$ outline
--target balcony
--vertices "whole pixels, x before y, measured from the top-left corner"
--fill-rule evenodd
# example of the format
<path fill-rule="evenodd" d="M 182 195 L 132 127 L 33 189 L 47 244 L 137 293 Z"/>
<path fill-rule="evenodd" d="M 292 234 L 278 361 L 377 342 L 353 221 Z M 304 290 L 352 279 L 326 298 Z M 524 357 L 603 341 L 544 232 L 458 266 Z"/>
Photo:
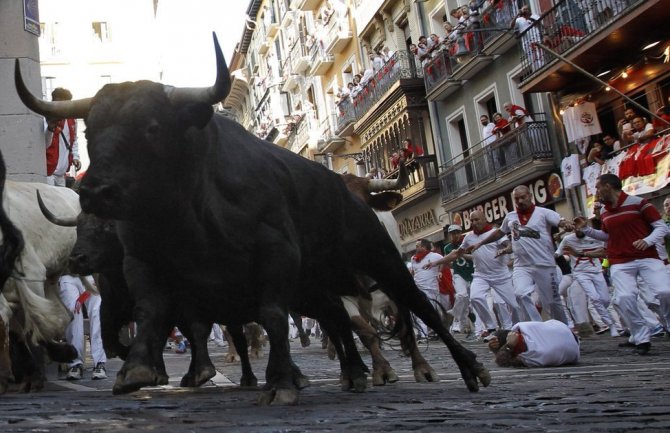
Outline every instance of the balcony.
<path fill-rule="evenodd" d="M 337 124 L 337 114 L 333 114 L 321 119 L 319 127 L 319 133 L 320 137 L 317 143 L 317 149 L 319 153 L 323 153 L 334 152 L 342 146 L 346 141 L 335 134 L 335 127 Z"/>
<path fill-rule="evenodd" d="M 427 96 L 428 100 L 442 100 L 461 87 L 464 82 L 474 77 L 494 60 L 494 56 L 486 54 L 482 48 L 484 43 L 480 33 L 466 32 L 455 41 L 445 46 L 434 55 L 423 67 Z"/>
<path fill-rule="evenodd" d="M 488 146 L 483 143 L 477 144 L 445 165 L 439 176 L 442 204 L 445 205 L 463 195 L 491 184 L 503 182 L 501 178 L 511 175 L 525 175 L 528 171 L 553 167 L 553 155 L 549 133 L 543 112 L 532 115 L 536 121 L 526 123 L 520 127 L 511 131 Z"/>
<path fill-rule="evenodd" d="M 350 27 L 348 16 L 341 16 L 337 13 L 331 15 L 326 25 L 327 25 L 326 39 L 324 42 L 328 54 L 333 55 L 341 53 L 353 37 L 353 33 Z"/>
<path fill-rule="evenodd" d="M 439 187 L 438 170 L 437 159 L 435 155 L 428 155 L 424 156 L 416 156 L 405 163 L 408 171 L 409 182 L 407 186 L 400 191 L 403 195 L 403 200 L 395 210 L 399 210 L 412 204 L 412 200 L 423 195 L 429 191 L 436 191 Z M 398 174 L 397 169 L 388 174 L 386 178 L 396 178 Z"/>
<path fill-rule="evenodd" d="M 667 0 L 604 0 L 580 3 L 584 8 L 579 8 L 572 0 L 561 0 L 552 8 L 543 14 L 535 25 L 526 30 L 519 38 L 523 73 L 520 88 L 523 92 L 543 92 L 563 90 L 580 91 L 579 86 L 592 84 L 572 67 L 539 47 L 538 42 L 542 44 L 593 74 L 618 67 L 624 67 L 642 59 L 644 55 L 641 48 L 652 41 L 665 40 L 670 36 L 667 23 L 670 22 L 670 9 Z"/>
<path fill-rule="evenodd" d="M 309 74 L 316 76 L 324 75 L 334 63 L 334 57 L 326 52 L 323 42 L 319 40 L 314 40 L 310 50 L 311 68 Z"/>
<path fill-rule="evenodd" d="M 353 124 L 372 111 L 373 107 L 384 98 L 389 91 L 395 86 L 414 81 L 422 82 L 423 70 L 416 67 L 413 54 L 408 51 L 396 51 L 391 58 L 370 80 L 362 89 L 338 105 L 339 116 L 337 123 L 337 135 L 342 136 L 352 135 Z"/>

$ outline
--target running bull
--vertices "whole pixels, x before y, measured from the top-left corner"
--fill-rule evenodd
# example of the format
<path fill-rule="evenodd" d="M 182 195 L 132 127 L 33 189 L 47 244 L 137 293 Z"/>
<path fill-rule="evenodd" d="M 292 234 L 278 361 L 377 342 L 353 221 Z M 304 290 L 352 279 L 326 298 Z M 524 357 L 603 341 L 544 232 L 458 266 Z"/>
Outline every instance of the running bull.
<path fill-rule="evenodd" d="M 157 382 L 150 353 L 171 327 L 170 311 L 178 306 L 183 316 L 236 324 L 260 319 L 269 336 L 270 353 L 261 403 L 297 403 L 299 372 L 288 353 L 288 306 L 296 297 L 319 306 L 341 296 L 356 295 L 355 275 L 364 274 L 381 283 L 392 300 L 408 307 L 442 338 L 458 365 L 468 389 L 474 392 L 491 381 L 488 371 L 448 333 L 428 299 L 419 291 L 392 243 L 369 206 L 349 193 L 340 176 L 313 162 L 255 137 L 232 120 L 214 114 L 211 105 L 225 99 L 230 89 L 230 76 L 216 37 L 217 79 L 212 88 L 176 88 L 148 81 L 105 85 L 92 99 L 50 102 L 35 98 L 25 87 L 17 59 L 14 78 L 21 100 L 35 112 L 57 118 L 81 117 L 86 120 L 90 167 L 81 185 L 80 200 L 83 211 L 118 220 L 117 229 L 124 248 L 124 274 L 135 299 L 138 334 L 113 388 L 115 393 L 128 392 Z M 334 323 L 349 322 L 340 301 L 340 309 L 322 308 Z M 399 320 L 411 321 L 408 313 Z"/>

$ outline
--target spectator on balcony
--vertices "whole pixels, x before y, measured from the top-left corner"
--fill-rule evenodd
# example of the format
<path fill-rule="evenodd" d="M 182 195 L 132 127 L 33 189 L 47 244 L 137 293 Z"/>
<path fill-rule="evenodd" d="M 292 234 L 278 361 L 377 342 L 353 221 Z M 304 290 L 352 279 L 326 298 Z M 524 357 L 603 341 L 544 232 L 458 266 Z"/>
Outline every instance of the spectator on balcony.
<path fill-rule="evenodd" d="M 364 72 L 363 76 L 361 77 L 359 85 L 360 85 L 362 89 L 365 89 L 373 80 L 374 82 L 373 78 L 375 73 L 374 69 L 371 67 L 367 69 Z"/>
<path fill-rule="evenodd" d="M 414 156 L 422 156 L 424 153 L 423 149 L 419 146 L 413 144 L 410 138 L 403 139 L 403 146 L 402 150 L 403 152 L 404 158 L 408 160 L 414 158 Z"/>
<path fill-rule="evenodd" d="M 398 151 L 394 151 L 391 155 L 390 160 L 390 162 L 392 170 L 396 170 L 399 166 L 400 162 L 400 155 Z"/>
<path fill-rule="evenodd" d="M 328 24 L 328 23 L 334 12 L 334 9 L 330 1 L 327 1 L 324 6 L 321 10 L 319 15 L 319 19 L 320 19 L 322 24 L 324 25 Z"/>
<path fill-rule="evenodd" d="M 615 142 L 611 135 L 604 135 L 602 142 L 596 141 L 594 144 L 587 157 L 587 161 L 591 163 L 595 162 L 601 165 L 605 164 L 607 159 L 608 160 L 614 155 L 615 151 L 613 147 Z M 620 143 L 617 140 L 616 143 Z"/>
<path fill-rule="evenodd" d="M 445 44 L 445 38 L 441 38 L 441 37 L 434 33 L 430 35 L 431 47 L 429 50 L 431 57 L 435 57 L 438 55 L 439 51 L 443 49 Z"/>
<path fill-rule="evenodd" d="M 479 118 L 482 125 L 482 147 L 490 146 L 496 139 L 495 124 L 490 122 L 488 115 L 483 115 Z"/>
<path fill-rule="evenodd" d="M 632 120 L 638 115 L 633 108 L 627 108 L 624 112 L 624 118 L 618 121 L 617 125 L 620 137 L 622 138 L 624 145 L 631 144 L 632 136 L 631 129 L 632 131 Z"/>
<path fill-rule="evenodd" d="M 414 55 L 417 66 L 423 67 L 427 61 L 426 55 L 425 46 L 418 44 L 410 44 L 409 48 L 411 53 Z"/>
<path fill-rule="evenodd" d="M 532 69 L 536 69 L 544 65 L 544 54 L 541 48 L 536 45 L 541 42 L 541 32 L 538 26 L 533 26 L 541 18 L 537 14 L 532 14 L 529 6 L 525 5 L 520 10 L 517 16 L 513 20 L 510 26 L 511 29 L 514 29 L 516 34 L 522 38 L 522 47 L 524 55 L 527 59 L 528 63 L 532 66 Z"/>
<path fill-rule="evenodd" d="M 650 142 L 654 138 L 655 134 L 655 130 L 652 123 L 647 122 L 647 120 L 640 116 L 638 116 L 633 119 L 632 124 L 632 130 L 631 134 L 633 143 L 646 144 Z"/>
<path fill-rule="evenodd" d="M 526 122 L 532 122 L 533 120 L 528 111 L 524 107 L 510 103 L 511 102 L 506 102 L 503 107 L 510 117 L 508 118 L 508 122 L 516 128 L 522 126 Z"/>
<path fill-rule="evenodd" d="M 495 126 L 493 131 L 497 137 L 501 137 L 510 131 L 511 127 L 508 121 L 503 117 L 501 113 L 497 112 L 493 114 L 493 120 Z"/>
<path fill-rule="evenodd" d="M 660 117 L 661 119 L 654 118 L 652 123 L 656 131 L 662 131 L 666 130 L 670 128 L 670 104 L 665 106 L 661 107 L 656 111 L 656 115 Z"/>
<path fill-rule="evenodd" d="M 369 57 L 374 73 L 376 73 L 382 69 L 384 65 L 385 61 L 381 54 L 378 52 L 373 52 L 375 53 L 371 53 Z"/>
<path fill-rule="evenodd" d="M 394 55 L 396 53 L 392 50 L 390 50 L 390 48 L 386 46 L 384 46 L 382 50 L 382 54 L 384 62 L 389 62 Z"/>

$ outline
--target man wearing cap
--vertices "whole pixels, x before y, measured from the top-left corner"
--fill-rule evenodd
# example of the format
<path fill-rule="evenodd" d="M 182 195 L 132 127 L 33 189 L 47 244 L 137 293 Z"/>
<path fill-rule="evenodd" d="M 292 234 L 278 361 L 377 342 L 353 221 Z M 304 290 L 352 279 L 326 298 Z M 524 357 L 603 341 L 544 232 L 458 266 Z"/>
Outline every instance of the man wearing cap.
<path fill-rule="evenodd" d="M 514 293 L 511 274 L 507 265 L 507 260 L 504 253 L 509 245 L 508 239 L 501 239 L 494 243 L 491 243 L 473 252 L 472 259 L 474 266 L 473 280 L 470 286 L 470 302 L 490 335 L 498 328 L 495 318 L 489 307 L 487 296 L 493 290 L 494 304 L 501 322 L 500 328 L 508 330 L 512 328 L 513 323 L 519 322 L 518 305 Z M 480 210 L 474 210 L 470 215 L 473 231 L 465 236 L 459 248 L 452 251 L 440 261 L 433 262 L 429 267 L 451 262 L 464 255 L 468 247 L 487 237 L 495 228 L 487 222 L 484 213 Z"/>
<path fill-rule="evenodd" d="M 474 330 L 470 324 L 468 315 L 470 306 L 469 295 L 470 284 L 473 278 L 474 267 L 471 254 L 464 254 L 451 262 L 455 294 L 455 298 L 453 308 L 448 312 L 454 319 L 459 321 L 462 332 L 467 333 L 470 339 L 474 338 Z M 450 241 L 444 248 L 444 255 L 447 256 L 453 251 L 458 250 L 461 245 L 464 236 L 462 227 L 457 224 L 451 224 L 447 230 Z"/>
<path fill-rule="evenodd" d="M 441 255 L 431 251 L 432 245 L 430 241 L 426 239 L 419 239 L 416 243 L 416 251 L 414 256 L 412 256 L 409 269 L 414 278 L 416 285 L 431 301 L 440 302 L 439 287 L 439 267 L 432 269 L 427 265 L 442 259 Z M 421 338 L 426 337 L 428 333 L 427 327 L 422 321 L 417 319 L 418 324 L 422 333 Z"/>
<path fill-rule="evenodd" d="M 523 184 L 513 189 L 512 195 L 515 206 L 515 210 L 507 214 L 499 228 L 470 248 L 473 251 L 489 243 L 494 242 L 511 233 L 514 256 L 513 277 L 515 288 L 515 294 L 522 311 L 533 321 L 543 321 L 531 296 L 535 289 L 543 308 L 549 313 L 550 317 L 559 320 L 567 325 L 568 321 L 558 289 L 558 279 L 554 254 L 555 250 L 550 230 L 552 226 L 572 231 L 573 225 L 553 210 L 534 206 L 529 188 Z"/>
<path fill-rule="evenodd" d="M 62 186 L 66 186 L 65 175 L 69 170 L 72 164 L 78 171 L 81 167 L 78 150 L 77 131 L 77 126 L 76 119 L 55 119 L 49 118 L 44 120 L 46 121 L 46 166 L 47 182 L 49 185 Z M 52 101 L 65 101 L 73 99 L 70 91 L 60 87 L 53 90 L 52 95 Z"/>

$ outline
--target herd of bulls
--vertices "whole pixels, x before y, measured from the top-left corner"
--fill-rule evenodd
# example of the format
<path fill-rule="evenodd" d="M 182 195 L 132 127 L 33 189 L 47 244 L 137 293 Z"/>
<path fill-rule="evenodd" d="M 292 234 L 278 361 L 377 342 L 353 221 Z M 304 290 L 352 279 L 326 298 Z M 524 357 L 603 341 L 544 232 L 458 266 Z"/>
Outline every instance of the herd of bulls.
<path fill-rule="evenodd" d="M 246 355 L 242 326 L 254 320 L 265 327 L 270 344 L 266 380 L 259 399 L 260 404 L 293 404 L 308 381 L 291 358 L 288 341 L 288 310 L 318 319 L 339 353 L 343 389 L 363 390 L 367 385 L 367 367 L 359 356 L 351 331 L 354 327 L 373 350 L 378 339 L 364 321 L 355 319 L 359 306 L 382 293 L 392 302 L 403 347 L 411 356 L 417 380 L 436 380 L 436 375 L 418 353 L 412 326 L 411 312 L 425 322 L 447 345 L 469 390 L 488 385 L 491 377 L 485 367 L 450 335 L 433 306 L 415 284 L 396 248 L 372 209 L 391 209 L 400 197 L 371 193 L 370 181 L 357 182 L 248 133 L 240 124 L 214 113 L 211 105 L 225 98 L 231 88 L 229 73 L 216 37 L 217 79 L 212 88 L 175 88 L 147 81 L 106 85 L 91 99 L 51 102 L 35 98 L 25 87 L 17 59 L 14 79 L 21 100 L 34 112 L 52 118 L 85 118 L 90 166 L 79 188 L 79 196 L 69 190 L 29 184 L 41 197 L 22 197 L 24 212 L 34 212 L 21 220 L 8 197 L 19 184 L 6 183 L 4 206 L 15 229 L 0 217 L 3 236 L 2 265 L 16 262 L 4 286 L 2 320 L 16 329 L 27 347 L 46 346 L 53 357 L 67 355 L 67 349 L 52 342 L 67 321 L 67 312 L 51 313 L 51 323 L 36 323 L 33 312 L 52 303 L 53 278 L 65 269 L 68 258 L 72 273 L 100 273 L 101 318 L 105 351 L 125 359 L 112 390 L 117 394 L 167 382 L 162 353 L 167 335 L 176 324 L 192 343 L 192 360 L 181 386 L 198 386 L 216 374 L 205 345 L 213 323 L 226 324 L 242 357 Z M 118 329 L 130 320 L 137 322 L 137 335 L 129 348 L 118 342 Z M 390 374 L 384 359 L 373 355 L 373 368 L 383 384 Z M 241 385 L 256 385 L 256 378 L 244 358 Z M 32 237 L 30 223 L 49 231 L 48 237 Z M 0 357 L 0 385 L 7 365 Z M 28 292 L 42 304 L 24 302 Z M 59 251 L 42 251 L 48 243 Z M 42 211 L 54 223 L 45 223 Z"/>

